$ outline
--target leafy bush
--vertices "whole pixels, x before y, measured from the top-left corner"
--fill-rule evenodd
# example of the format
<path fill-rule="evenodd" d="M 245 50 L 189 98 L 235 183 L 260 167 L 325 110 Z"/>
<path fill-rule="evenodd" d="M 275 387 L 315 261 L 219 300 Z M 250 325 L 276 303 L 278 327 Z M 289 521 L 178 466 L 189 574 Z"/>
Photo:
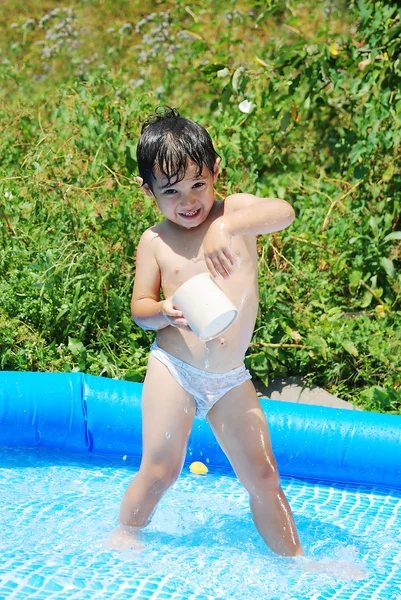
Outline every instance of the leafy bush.
<path fill-rule="evenodd" d="M 290 229 L 259 240 L 260 309 L 256 329 L 246 360 L 253 374 L 264 380 L 281 375 L 300 374 L 344 398 L 357 402 L 371 410 L 401 412 L 399 399 L 401 258 L 400 203 L 401 77 L 400 54 L 401 13 L 396 3 L 362 0 L 348 4 L 331 2 L 291 3 L 207 3 L 192 8 L 185 3 L 104 3 L 102 12 L 91 2 L 72 2 L 72 8 L 54 7 L 32 0 L 22 8 L 17 4 L 0 19 L 4 40 L 0 56 L 0 110 L 3 127 L 0 142 L 0 368 L 22 370 L 81 370 L 106 376 L 143 380 L 151 335 L 138 329 L 130 319 L 129 306 L 137 241 L 143 230 L 159 218 L 154 206 L 137 190 L 135 148 L 142 120 L 159 104 L 168 104 L 207 126 L 221 155 L 223 170 L 217 189 L 219 198 L 240 189 L 264 196 L 286 197 L 293 205 L 298 217 Z"/>

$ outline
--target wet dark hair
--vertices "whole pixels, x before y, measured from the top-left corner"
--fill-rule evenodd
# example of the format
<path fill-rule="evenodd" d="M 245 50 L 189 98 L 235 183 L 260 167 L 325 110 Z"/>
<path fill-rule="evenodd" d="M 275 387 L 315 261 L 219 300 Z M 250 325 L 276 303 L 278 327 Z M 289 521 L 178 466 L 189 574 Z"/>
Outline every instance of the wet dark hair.
<path fill-rule="evenodd" d="M 177 109 L 166 107 L 158 107 L 155 114 L 147 118 L 142 127 L 140 139 L 137 148 L 137 159 L 140 176 L 143 180 L 143 184 L 147 183 L 153 192 L 154 166 L 158 167 L 168 181 L 167 185 L 175 184 L 184 179 L 187 167 L 188 159 L 197 165 L 196 177 L 200 176 L 205 164 L 212 176 L 216 159 L 219 155 L 215 150 L 210 136 L 204 127 L 189 119 L 181 117 Z"/>

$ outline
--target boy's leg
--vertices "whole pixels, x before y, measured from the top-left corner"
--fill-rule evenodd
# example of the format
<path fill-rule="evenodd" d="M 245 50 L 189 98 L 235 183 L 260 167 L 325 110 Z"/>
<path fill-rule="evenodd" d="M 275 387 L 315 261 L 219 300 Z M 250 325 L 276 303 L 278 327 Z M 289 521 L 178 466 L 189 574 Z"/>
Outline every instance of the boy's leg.
<path fill-rule="evenodd" d="M 160 499 L 180 474 L 185 457 L 188 439 L 192 428 L 196 407 L 192 396 L 181 387 L 173 378 L 165 365 L 150 354 L 142 398 L 142 435 L 143 453 L 139 472 L 125 492 L 119 514 L 119 524 L 133 527 L 143 527 L 147 525 Z"/>
<path fill-rule="evenodd" d="M 277 465 L 272 450 L 267 423 L 254 387 L 251 381 L 247 381 L 231 390 L 220 399 L 208 413 L 208 420 L 222 448 L 228 457 L 239 479 L 250 495 L 250 504 L 253 518 L 258 531 L 272 551 L 285 556 L 303 555 L 297 531 L 289 504 L 281 488 Z"/>

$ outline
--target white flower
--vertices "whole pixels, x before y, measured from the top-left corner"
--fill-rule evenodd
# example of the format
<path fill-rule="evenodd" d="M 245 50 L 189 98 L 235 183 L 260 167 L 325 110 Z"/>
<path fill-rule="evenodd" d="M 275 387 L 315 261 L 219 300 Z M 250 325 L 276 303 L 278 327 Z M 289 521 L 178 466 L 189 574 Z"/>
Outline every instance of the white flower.
<path fill-rule="evenodd" d="M 223 69 L 218 70 L 216 74 L 218 78 L 223 78 L 230 75 L 230 71 L 227 67 Z"/>
<path fill-rule="evenodd" d="M 22 25 L 22 29 L 26 30 L 29 29 L 34 29 L 35 27 L 35 20 L 33 19 L 29 19 Z"/>
<path fill-rule="evenodd" d="M 119 30 L 119 34 L 127 34 L 131 32 L 132 28 L 132 24 L 130 23 L 126 23 L 122 25 L 122 26 Z"/>
<path fill-rule="evenodd" d="M 251 113 L 254 107 L 254 104 L 248 100 L 243 100 L 238 106 L 241 112 L 247 114 Z"/>

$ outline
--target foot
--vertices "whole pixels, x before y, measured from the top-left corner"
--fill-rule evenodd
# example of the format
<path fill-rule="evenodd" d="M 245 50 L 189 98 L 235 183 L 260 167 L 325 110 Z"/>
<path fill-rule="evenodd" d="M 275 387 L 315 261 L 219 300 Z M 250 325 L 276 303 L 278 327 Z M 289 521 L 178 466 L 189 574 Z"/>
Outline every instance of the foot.
<path fill-rule="evenodd" d="M 134 549 L 139 551 L 143 549 L 144 545 L 138 540 L 139 532 L 137 528 L 123 525 L 119 525 L 110 535 L 103 543 L 103 547 L 110 549 L 123 551 L 124 550 Z"/>

